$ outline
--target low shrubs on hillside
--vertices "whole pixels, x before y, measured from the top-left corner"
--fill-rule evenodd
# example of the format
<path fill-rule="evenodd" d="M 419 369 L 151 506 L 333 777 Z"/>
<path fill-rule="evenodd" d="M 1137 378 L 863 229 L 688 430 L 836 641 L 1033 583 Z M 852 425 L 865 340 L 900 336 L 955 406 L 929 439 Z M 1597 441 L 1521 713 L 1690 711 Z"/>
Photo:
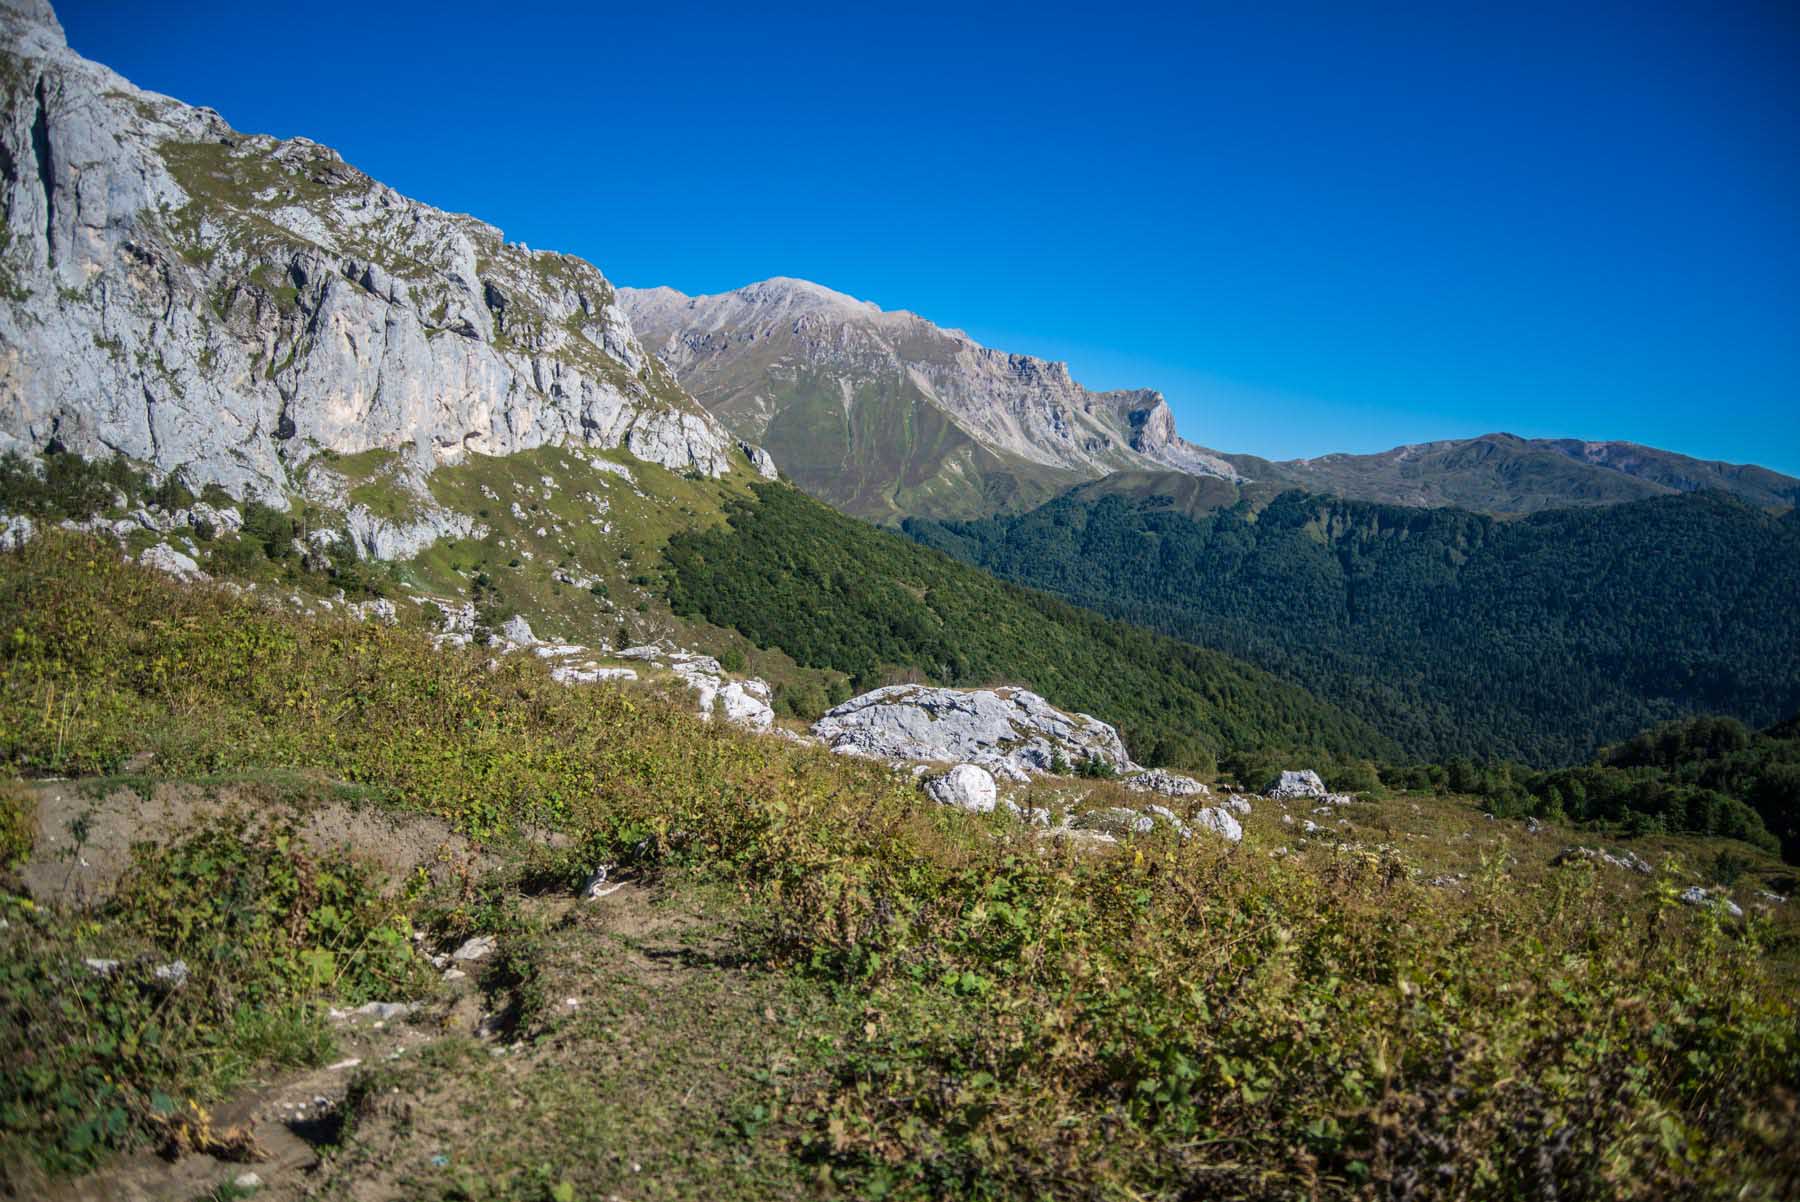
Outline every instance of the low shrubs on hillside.
<path fill-rule="evenodd" d="M 259 1065 L 320 1063 L 333 1043 L 316 999 L 351 1002 L 407 996 L 429 986 L 429 970 L 413 955 L 403 900 L 384 896 L 375 877 L 346 853 L 310 854 L 291 829 L 222 818 L 167 846 L 141 846 L 118 890 L 96 912 L 71 914 L 46 909 L 23 897 L 0 893 L 0 1059 L 8 1067 L 0 1077 L 0 1176 L 23 1181 L 33 1168 L 64 1173 L 88 1168 L 112 1150 L 174 1137 L 183 1124 L 202 1120 L 202 1106 Z"/>
<path fill-rule="evenodd" d="M 0 752 L 11 764 L 92 773 L 147 749 L 166 773 L 284 764 L 364 782 L 401 805 L 438 812 L 472 832 L 551 828 L 573 837 L 580 859 L 686 872 L 730 885 L 741 899 L 740 949 L 839 992 L 855 1009 L 850 1026 L 805 1033 L 830 1062 L 821 1080 L 767 1082 L 764 1109 L 801 1132 L 792 1149 L 827 1187 L 865 1197 L 1779 1197 L 1800 1169 L 1793 1087 L 1800 1070 L 1791 980 L 1765 925 L 1681 904 L 1667 882 L 1645 891 L 1582 867 L 1514 877 L 1498 862 L 1465 893 L 1418 884 L 1398 855 L 1321 849 L 1277 858 L 1266 847 L 1152 837 L 1088 855 L 1015 823 L 929 807 L 907 775 L 699 722 L 682 705 L 614 687 L 563 689 L 530 657 L 434 651 L 422 636 L 378 626 L 301 620 L 223 591 L 184 589 L 124 565 L 99 545 L 55 536 L 0 565 Z M 66 1053 L 139 1090 L 157 1074 L 113 1048 Z M 4 981 L 5 999 L 69 996 L 66 973 Z M 7 1138 L 38 1140 L 35 1102 Z M 529 949 L 521 947 L 517 994 L 530 1003 Z"/>

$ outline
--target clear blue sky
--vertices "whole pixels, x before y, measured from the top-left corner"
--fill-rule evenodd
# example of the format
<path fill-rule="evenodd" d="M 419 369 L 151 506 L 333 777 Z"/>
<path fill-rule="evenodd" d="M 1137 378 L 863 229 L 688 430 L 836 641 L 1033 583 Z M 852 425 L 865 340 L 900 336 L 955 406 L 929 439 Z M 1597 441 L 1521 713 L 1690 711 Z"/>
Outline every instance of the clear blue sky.
<path fill-rule="evenodd" d="M 908 308 L 1004 348 L 1064 359 L 1090 387 L 1150 386 L 1168 394 L 1186 436 L 1215 447 L 1284 457 L 1488 432 L 1628 439 L 1800 473 L 1800 18 L 1794 4 L 1304 5 L 1157 6 L 652 4 L 122 3 L 66 0 L 58 6 L 73 45 L 146 86 L 219 109 L 238 129 L 314 137 L 408 194 L 493 221 L 512 239 L 588 256 L 618 282 L 712 293 L 773 275 L 803 276 L 892 308 Z"/>

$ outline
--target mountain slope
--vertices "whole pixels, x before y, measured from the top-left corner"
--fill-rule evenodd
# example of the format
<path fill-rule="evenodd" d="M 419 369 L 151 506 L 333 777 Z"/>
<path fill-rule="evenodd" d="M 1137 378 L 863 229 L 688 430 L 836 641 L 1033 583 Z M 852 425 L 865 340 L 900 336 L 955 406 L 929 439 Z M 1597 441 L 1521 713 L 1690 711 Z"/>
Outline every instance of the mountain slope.
<path fill-rule="evenodd" d="M 91 457 L 115 451 L 160 469 L 286 505 L 294 470 L 325 450 L 351 454 L 381 449 L 403 452 L 416 477 L 472 453 L 493 455 L 566 441 L 625 448 L 651 462 L 718 476 L 738 457 L 733 440 L 640 346 L 605 277 L 585 261 L 507 243 L 497 228 L 406 199 L 313 142 L 237 134 L 214 112 L 148 93 L 71 51 L 44 0 L 3 0 L 0 4 L 0 160 L 7 239 L 0 249 L 0 448 L 36 452 L 54 444 Z"/>
<path fill-rule="evenodd" d="M 758 483 L 754 499 L 728 503 L 728 525 L 676 534 L 668 543 L 669 597 L 675 613 L 737 630 L 762 646 L 779 646 L 804 666 L 846 672 L 863 689 L 908 676 L 967 686 L 1020 682 L 1070 708 L 1080 708 L 1117 726 L 1136 760 L 1205 769 L 1222 754 L 1257 747 L 1315 750 L 1339 758 L 1381 757 L 1398 750 L 1362 720 L 1226 655 L 1173 641 L 1009 585 L 893 534 L 840 515 L 787 485 Z"/>
<path fill-rule="evenodd" d="M 787 474 L 809 492 L 854 515 L 885 522 L 912 513 L 953 516 L 1022 508 L 1046 499 L 1063 486 L 1121 468 L 1165 468 L 1232 478 L 1231 466 L 1176 437 L 1173 418 L 1160 394 L 1144 390 L 1092 393 L 1070 378 L 1066 365 L 993 350 L 908 312 L 890 312 L 802 280 L 774 279 L 716 296 L 689 297 L 669 289 L 619 289 L 619 299 L 647 344 L 703 404 L 742 437 L 767 445 Z"/>
<path fill-rule="evenodd" d="M 1173 471 L 1277 488 L 1285 484 L 1354 499 L 1415 506 L 1453 506 L 1506 517 L 1575 505 L 1600 505 L 1711 488 L 1762 506 L 1785 507 L 1800 501 L 1800 481 L 1759 467 L 1712 462 L 1629 443 L 1520 438 L 1505 434 L 1404 446 L 1374 455 L 1339 454 L 1285 461 L 1211 451 L 1180 438 L 1166 401 L 1152 390 L 1092 393 L 1071 380 L 1066 365 L 993 350 L 908 312 L 890 312 L 802 280 L 774 279 L 716 296 L 689 297 L 670 289 L 619 289 L 620 300 L 646 342 L 702 403 L 742 437 L 767 443 L 794 482 L 845 512 L 879 521 L 908 516 L 968 518 L 1029 508 L 1062 487 L 1115 472 Z"/>
<path fill-rule="evenodd" d="M 1022 584 L 1249 660 L 1336 702 L 1422 756 L 1499 755 L 1539 764 L 1569 763 L 1664 719 L 1695 713 L 1729 713 L 1761 726 L 1800 709 L 1800 519 L 1792 509 L 1779 518 L 1720 494 L 1668 496 L 1606 507 L 1547 511 L 1512 523 L 1458 510 L 1388 506 L 1289 492 L 1264 505 L 1230 496 L 1193 497 L 1183 477 L 1168 478 L 1170 498 L 1157 497 L 1152 478 L 1128 478 L 1117 492 L 1087 485 L 1030 514 L 968 523 L 907 522 L 913 537 Z"/>
<path fill-rule="evenodd" d="M 1247 477 L 1355 499 L 1413 506 L 1450 506 L 1499 515 L 1516 515 L 1576 505 L 1605 505 L 1653 497 L 1710 490 L 1726 492 L 1758 507 L 1788 507 L 1800 502 L 1800 481 L 1760 467 L 1703 460 L 1627 442 L 1587 442 L 1571 439 L 1525 439 L 1497 432 L 1475 438 L 1408 445 L 1369 455 L 1333 454 L 1314 458 L 1276 462 L 1240 455 L 1223 456 Z"/>

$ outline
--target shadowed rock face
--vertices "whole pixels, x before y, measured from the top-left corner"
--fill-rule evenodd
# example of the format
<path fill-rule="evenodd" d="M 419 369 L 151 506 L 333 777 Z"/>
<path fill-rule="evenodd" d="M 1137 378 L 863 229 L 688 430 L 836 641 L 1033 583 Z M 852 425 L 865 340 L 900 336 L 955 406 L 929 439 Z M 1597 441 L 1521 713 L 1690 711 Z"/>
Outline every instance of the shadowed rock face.
<path fill-rule="evenodd" d="M 617 447 L 670 468 L 720 475 L 743 458 L 734 441 L 639 344 L 608 280 L 586 261 L 506 243 L 499 229 L 404 198 L 313 142 L 237 134 L 217 113 L 147 92 L 69 50 L 50 8 L 39 0 L 0 0 L 0 82 L 7 94 L 0 130 L 0 184 L 11 238 L 0 252 L 0 449 L 40 450 L 53 439 L 89 457 L 117 450 L 162 468 L 281 503 L 296 468 L 321 451 L 402 450 L 419 474 L 468 454 L 500 454 L 566 441 Z"/>
<path fill-rule="evenodd" d="M 1066 365 L 988 348 L 908 312 L 889 312 L 806 281 L 777 278 L 717 296 L 689 297 L 669 289 L 620 290 L 620 300 L 647 344 L 697 398 L 739 435 L 768 444 L 783 468 L 801 486 L 848 512 L 882 520 L 906 514 L 957 515 L 1019 507 L 1064 486 L 1121 469 L 1161 468 L 1234 479 L 1238 473 L 1221 459 L 1177 437 L 1173 418 L 1161 394 L 1146 390 L 1091 392 L 1072 380 Z"/>

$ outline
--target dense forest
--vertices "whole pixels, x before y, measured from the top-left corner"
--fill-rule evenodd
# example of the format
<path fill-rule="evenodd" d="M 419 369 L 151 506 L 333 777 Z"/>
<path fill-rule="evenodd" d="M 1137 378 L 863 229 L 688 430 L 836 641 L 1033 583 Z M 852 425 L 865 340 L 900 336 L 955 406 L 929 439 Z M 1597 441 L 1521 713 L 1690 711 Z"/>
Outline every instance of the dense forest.
<path fill-rule="evenodd" d="M 666 548 L 669 598 L 675 613 L 733 627 L 762 646 L 778 646 L 803 665 L 847 672 L 859 689 L 908 678 L 952 685 L 1024 683 L 1059 705 L 1093 714 L 1118 727 L 1135 759 L 1205 770 L 1225 751 L 1246 747 L 1310 750 L 1336 759 L 1391 754 L 1398 748 L 1359 719 L 1229 656 L 1177 642 L 1012 585 L 900 537 L 837 513 L 787 485 L 760 485 L 755 502 L 737 502 L 729 512 L 729 528 L 678 533 Z"/>
<path fill-rule="evenodd" d="M 1791 863 L 1800 863 L 1800 715 L 1756 733 L 1732 718 L 1702 717 L 1664 724 L 1605 749 L 1588 765 L 1535 772 L 1507 764 L 1477 764 L 1463 757 L 1446 764 L 1390 768 L 1381 773 L 1383 784 L 1467 793 L 1484 798 L 1490 811 L 1500 815 L 1606 825 L 1634 833 L 1685 833 L 1736 838 L 1780 854 Z"/>
<path fill-rule="evenodd" d="M 910 536 L 1007 579 L 1254 663 L 1366 719 L 1422 760 L 1475 756 L 1549 767 L 1584 762 L 1605 744 L 1684 715 L 1719 712 L 1762 726 L 1800 710 L 1800 523 L 1793 511 L 1778 517 L 1717 493 L 1672 496 L 1601 508 L 1547 511 L 1513 523 L 1457 510 L 1399 507 L 1287 492 L 1258 510 L 1248 500 L 1210 511 L 1186 512 L 1168 499 L 1072 493 L 1027 514 L 960 523 L 906 522 Z"/>

